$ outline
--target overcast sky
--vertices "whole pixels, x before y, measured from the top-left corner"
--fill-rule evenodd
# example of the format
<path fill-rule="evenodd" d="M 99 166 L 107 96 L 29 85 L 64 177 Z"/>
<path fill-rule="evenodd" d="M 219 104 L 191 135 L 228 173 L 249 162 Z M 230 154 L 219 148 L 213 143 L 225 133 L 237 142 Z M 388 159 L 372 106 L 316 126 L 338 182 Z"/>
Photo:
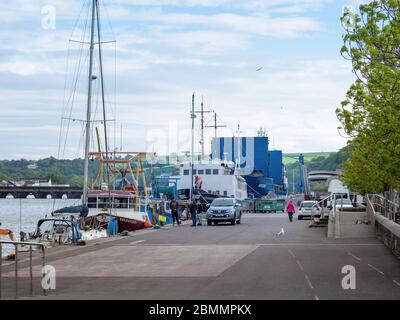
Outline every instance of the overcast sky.
<path fill-rule="evenodd" d="M 339 19 L 344 5 L 358 5 L 359 0 L 165 0 L 101 0 L 103 40 L 117 40 L 113 43 L 104 44 L 104 62 L 106 81 L 108 119 L 116 119 L 118 129 L 110 128 L 111 144 L 120 144 L 120 125 L 122 129 L 122 146 L 130 151 L 153 150 L 161 154 L 189 150 L 191 94 L 196 92 L 196 108 L 200 108 L 200 100 L 203 95 L 205 108 L 215 110 L 221 123 L 228 127 L 219 131 L 221 135 L 231 137 L 239 122 L 244 135 L 253 136 L 260 127 L 266 128 L 272 147 L 288 152 L 336 151 L 347 143 L 338 133 L 335 112 L 353 79 L 350 64 L 339 55 L 343 30 Z M 0 159 L 36 159 L 51 156 L 73 157 L 82 155 L 82 125 L 79 121 L 71 122 L 68 132 L 68 142 L 64 144 L 68 121 L 63 120 L 62 145 L 59 153 L 59 136 L 61 116 L 84 119 L 87 65 L 87 45 L 79 61 L 81 44 L 68 41 L 81 39 L 90 0 L 7 0 L 0 3 L 0 121 Z M 78 60 L 81 73 L 73 98 L 70 90 Z M 97 102 L 98 80 L 95 79 L 94 117 L 97 121 L 101 116 Z M 206 133 L 206 151 L 214 130 L 208 129 Z M 211 114 L 206 114 L 206 125 L 213 125 Z M 199 121 L 196 125 L 196 142 L 199 137 Z"/>

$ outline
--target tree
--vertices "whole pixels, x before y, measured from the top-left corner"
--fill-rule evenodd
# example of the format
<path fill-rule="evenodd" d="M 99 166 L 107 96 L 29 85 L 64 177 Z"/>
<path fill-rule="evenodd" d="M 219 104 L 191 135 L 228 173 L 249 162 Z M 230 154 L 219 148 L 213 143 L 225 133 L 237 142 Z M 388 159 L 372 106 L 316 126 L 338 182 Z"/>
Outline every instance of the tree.
<path fill-rule="evenodd" d="M 356 80 L 347 92 L 346 98 L 336 112 L 344 130 L 350 137 L 349 145 L 352 150 L 349 158 L 344 165 L 344 179 L 347 185 L 355 191 L 368 192 L 377 192 L 400 187 L 400 100 L 400 2 L 396 0 L 381 0 L 360 6 L 360 13 L 354 16 L 352 23 L 348 23 L 343 38 L 344 44 L 341 50 L 343 57 L 351 61 Z M 342 21 L 349 21 L 349 14 L 348 10 L 342 17 Z"/>

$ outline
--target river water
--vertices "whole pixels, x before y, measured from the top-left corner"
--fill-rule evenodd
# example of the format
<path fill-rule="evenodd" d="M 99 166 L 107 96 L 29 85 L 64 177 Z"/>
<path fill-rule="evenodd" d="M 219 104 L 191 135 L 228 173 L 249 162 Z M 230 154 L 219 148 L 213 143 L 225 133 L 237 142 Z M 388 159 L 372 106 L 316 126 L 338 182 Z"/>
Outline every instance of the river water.
<path fill-rule="evenodd" d="M 54 210 L 67 206 L 80 205 L 80 199 L 0 199 L 0 215 L 1 229 L 11 229 L 19 240 L 19 232 L 22 231 L 26 233 L 33 232 L 39 219 L 49 215 Z M 8 254 L 12 248 L 6 245 L 3 251 L 3 256 Z M 0 239 L 9 240 L 8 236 L 0 236 Z"/>

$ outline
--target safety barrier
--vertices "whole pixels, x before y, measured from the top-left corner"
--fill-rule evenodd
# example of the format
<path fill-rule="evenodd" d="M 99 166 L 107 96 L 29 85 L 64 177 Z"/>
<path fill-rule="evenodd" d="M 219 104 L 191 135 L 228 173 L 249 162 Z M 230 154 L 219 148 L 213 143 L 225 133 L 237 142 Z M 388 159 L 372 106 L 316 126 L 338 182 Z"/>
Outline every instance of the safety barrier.
<path fill-rule="evenodd" d="M 40 247 L 42 254 L 42 264 L 43 268 L 46 264 L 45 262 L 46 258 L 45 252 L 45 248 L 44 244 L 35 242 L 10 241 L 0 241 L 0 299 L 2 299 L 2 276 L 3 262 L 2 253 L 3 245 L 7 244 L 14 245 L 15 251 L 15 262 L 14 266 L 15 286 L 15 298 L 18 298 L 18 270 L 19 272 L 18 255 L 19 255 L 18 248 L 21 245 L 25 246 L 29 246 L 29 276 L 30 296 L 33 296 L 33 246 Z M 46 295 L 47 291 L 43 287 L 43 295 Z"/>
<path fill-rule="evenodd" d="M 376 236 L 389 248 L 390 248 L 395 255 L 400 257 L 400 225 L 391 219 L 395 217 L 393 214 L 393 210 L 389 210 L 390 205 L 397 205 L 393 203 L 382 205 L 381 201 L 382 197 L 378 195 L 366 195 L 367 211 L 368 218 L 374 226 Z"/>

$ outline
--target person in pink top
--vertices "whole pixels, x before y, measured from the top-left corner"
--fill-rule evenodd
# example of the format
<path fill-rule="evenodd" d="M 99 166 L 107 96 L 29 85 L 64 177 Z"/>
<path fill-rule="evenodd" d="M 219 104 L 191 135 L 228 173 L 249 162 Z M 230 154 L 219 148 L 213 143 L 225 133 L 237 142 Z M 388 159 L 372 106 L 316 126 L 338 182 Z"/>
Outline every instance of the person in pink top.
<path fill-rule="evenodd" d="M 291 198 L 288 202 L 286 206 L 286 210 L 288 214 L 289 218 L 289 221 L 292 222 L 293 220 L 293 215 L 296 211 L 295 205 L 293 199 Z"/>

